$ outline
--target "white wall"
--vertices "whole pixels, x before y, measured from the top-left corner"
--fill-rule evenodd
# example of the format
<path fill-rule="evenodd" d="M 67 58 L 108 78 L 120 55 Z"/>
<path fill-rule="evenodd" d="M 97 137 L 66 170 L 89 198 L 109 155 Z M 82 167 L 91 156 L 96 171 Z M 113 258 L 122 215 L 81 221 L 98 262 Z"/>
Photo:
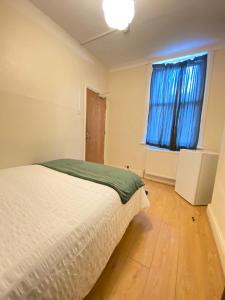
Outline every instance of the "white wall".
<path fill-rule="evenodd" d="M 82 47 L 28 1 L 22 0 L 0 0 L 0 7 L 0 168 L 31 163 L 51 159 L 63 157 L 73 157 L 82 158 L 84 149 L 84 114 L 83 105 L 85 85 L 92 87 L 103 94 L 106 87 L 106 69 Z"/>
<path fill-rule="evenodd" d="M 217 172 L 213 195 L 212 199 L 212 203 L 208 207 L 208 214 L 210 222 L 214 235 L 216 241 L 220 256 L 224 272 L 225 274 L 225 129 L 224 131 L 220 155 Z M 225 96 L 224 99 L 225 102 Z"/>
<path fill-rule="evenodd" d="M 154 166 L 158 164 L 159 168 L 159 172 L 154 168 L 153 173 L 159 173 L 163 168 L 162 164 L 164 160 L 161 159 L 162 153 L 158 155 L 152 150 L 146 150 L 145 146 L 140 144 L 143 139 L 146 123 L 146 116 L 148 109 L 148 99 L 149 75 L 150 69 L 148 65 L 142 65 L 133 68 L 122 70 L 118 70 L 110 73 L 108 81 L 108 110 L 106 142 L 106 162 L 115 165 L 129 165 L 134 169 L 145 169 L 146 154 L 150 156 L 150 160 L 154 160 Z M 207 105 L 203 127 L 202 145 L 206 150 L 219 151 L 222 132 L 225 116 L 225 91 L 224 87 L 225 79 L 225 49 L 214 50 L 212 65 L 208 72 L 210 72 L 209 80 Z M 174 164 L 171 173 L 166 176 L 175 178 L 174 171 L 177 161 L 176 159 L 170 164 Z M 166 150 L 164 155 L 167 156 Z"/>

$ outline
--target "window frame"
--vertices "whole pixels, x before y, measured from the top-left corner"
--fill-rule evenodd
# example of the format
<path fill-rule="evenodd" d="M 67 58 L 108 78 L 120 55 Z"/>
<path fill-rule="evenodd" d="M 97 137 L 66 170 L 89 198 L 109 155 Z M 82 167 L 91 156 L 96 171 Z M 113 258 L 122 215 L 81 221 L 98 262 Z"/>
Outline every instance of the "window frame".
<path fill-rule="evenodd" d="M 207 58 L 207 69 L 205 83 L 205 90 L 203 99 L 201 119 L 200 123 L 199 138 L 196 150 L 200 150 L 204 149 L 204 140 L 205 130 L 206 118 L 208 107 L 208 103 L 210 87 L 211 78 L 212 74 L 213 64 L 214 50 L 206 50 L 199 52 L 192 52 L 187 55 L 181 55 L 174 57 L 161 58 L 160 60 L 153 60 L 148 63 L 147 68 L 146 76 L 147 86 L 146 90 L 145 113 L 145 125 L 144 132 L 142 140 L 140 144 L 145 145 L 150 149 L 155 150 L 178 152 L 181 150 L 174 150 L 153 146 L 146 144 L 146 140 L 148 123 L 148 116 L 150 107 L 149 102 L 150 89 L 153 69 L 152 65 L 155 64 L 177 59 L 181 60 L 187 56 L 199 56 L 204 53 L 207 53 L 208 57 Z"/>

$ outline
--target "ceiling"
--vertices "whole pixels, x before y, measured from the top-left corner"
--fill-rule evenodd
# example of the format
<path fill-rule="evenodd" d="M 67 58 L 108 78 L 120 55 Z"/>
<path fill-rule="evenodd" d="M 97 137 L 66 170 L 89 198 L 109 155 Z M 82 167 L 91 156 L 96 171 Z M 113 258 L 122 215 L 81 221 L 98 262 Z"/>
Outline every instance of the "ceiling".
<path fill-rule="evenodd" d="M 225 0 L 135 0 L 136 13 L 129 32 L 125 33 L 116 31 L 106 36 L 86 44 L 85 46 L 93 55 L 110 68 L 113 68 L 151 58 L 166 56 L 212 45 L 225 43 Z M 52 19 L 72 36 L 81 43 L 100 35 L 110 30 L 105 23 L 102 8 L 102 0 L 29 0 L 36 6 Z"/>

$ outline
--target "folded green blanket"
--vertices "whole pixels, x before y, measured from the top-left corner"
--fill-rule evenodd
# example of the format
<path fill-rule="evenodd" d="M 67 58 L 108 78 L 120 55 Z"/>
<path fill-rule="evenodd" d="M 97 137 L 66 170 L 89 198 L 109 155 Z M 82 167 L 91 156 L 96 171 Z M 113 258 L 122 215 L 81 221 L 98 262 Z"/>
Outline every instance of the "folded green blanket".
<path fill-rule="evenodd" d="M 144 185 L 144 184 L 140 177 L 126 169 L 122 169 L 104 165 L 79 160 L 71 159 L 60 159 L 41 163 L 40 165 L 44 166 L 57 171 L 76 177 L 98 183 L 108 186 L 112 188 L 117 191 L 120 197 L 123 204 L 125 204 L 138 189 Z"/>

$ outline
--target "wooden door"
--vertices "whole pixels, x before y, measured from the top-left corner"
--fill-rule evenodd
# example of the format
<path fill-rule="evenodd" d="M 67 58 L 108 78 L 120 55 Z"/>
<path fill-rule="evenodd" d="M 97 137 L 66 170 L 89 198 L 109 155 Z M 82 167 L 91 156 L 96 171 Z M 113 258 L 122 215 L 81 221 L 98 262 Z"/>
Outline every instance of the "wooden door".
<path fill-rule="evenodd" d="M 104 151 L 105 129 L 105 122 L 106 104 L 106 100 L 91 90 L 87 89 L 86 121 L 86 160 L 99 163 L 104 163 Z"/>

